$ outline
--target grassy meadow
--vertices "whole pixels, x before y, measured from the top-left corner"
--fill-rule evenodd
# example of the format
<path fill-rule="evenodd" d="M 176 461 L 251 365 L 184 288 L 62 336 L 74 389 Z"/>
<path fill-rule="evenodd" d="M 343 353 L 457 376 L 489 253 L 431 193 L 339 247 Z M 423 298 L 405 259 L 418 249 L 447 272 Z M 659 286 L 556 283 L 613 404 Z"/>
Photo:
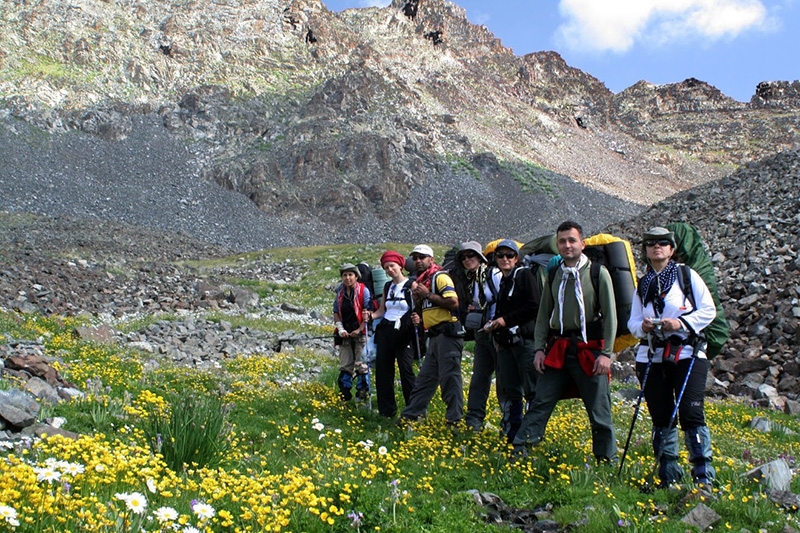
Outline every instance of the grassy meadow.
<path fill-rule="evenodd" d="M 695 489 L 689 484 L 674 490 L 642 491 L 655 463 L 649 443 L 649 418 L 642 408 L 621 477 L 614 466 L 594 465 L 588 421 L 579 400 L 561 401 L 548 426 L 546 439 L 525 459 L 509 463 L 507 446 L 494 428 L 500 425 L 496 398 L 490 398 L 490 427 L 482 432 L 454 431 L 445 426 L 443 405 L 437 393 L 425 421 L 400 429 L 363 404 L 340 402 L 336 392 L 337 358 L 300 348 L 224 360 L 219 368 L 201 371 L 173 365 L 168 359 L 152 364 L 153 355 L 78 340 L 71 334 L 76 326 L 95 323 L 93 317 L 43 317 L 0 311 L 0 344 L 9 339 L 41 339 L 64 378 L 77 384 L 87 395 L 80 400 L 41 407 L 40 418 L 65 417 L 64 429 L 80 434 L 78 440 L 55 436 L 24 443 L 0 442 L 0 531 L 39 532 L 187 532 L 268 531 L 497 532 L 508 528 L 486 520 L 487 510 L 476 504 L 471 491 L 495 493 L 510 507 L 531 510 L 576 532 L 638 531 L 681 532 L 692 530 L 680 520 L 701 498 L 681 506 L 681 499 Z M 800 529 L 797 509 L 782 509 L 768 499 L 765 488 L 741 475 L 755 466 L 782 457 L 795 468 L 800 439 L 784 431 L 758 432 L 748 426 L 753 417 L 766 416 L 776 425 L 800 433 L 799 419 L 734 401 L 710 401 L 706 404 L 718 478 L 713 497 L 704 502 L 722 517 L 714 530 L 779 532 L 786 525 Z M 201 271 L 285 261 L 302 273 L 286 283 L 232 276 L 228 279 L 257 291 L 268 304 L 291 302 L 328 315 L 340 263 L 364 259 L 374 265 L 384 248 L 376 246 L 330 246 L 261 252 L 213 262 L 192 264 Z M 225 320 L 246 322 L 248 326 L 279 332 L 289 328 L 316 334 L 333 332 L 331 328 L 267 319 L 225 316 Z M 633 414 L 633 404 L 614 395 L 613 406 L 619 444 L 622 449 Z M 466 392 L 472 363 L 468 343 L 463 366 Z M 139 327 L 139 319 L 114 325 L 120 329 Z M 0 390 L 17 385 L 6 377 L 0 379 Z M 681 445 L 681 462 L 687 467 L 687 454 Z M 406 253 L 410 245 L 388 246 Z M 793 481 L 792 490 L 800 493 L 800 481 Z"/>

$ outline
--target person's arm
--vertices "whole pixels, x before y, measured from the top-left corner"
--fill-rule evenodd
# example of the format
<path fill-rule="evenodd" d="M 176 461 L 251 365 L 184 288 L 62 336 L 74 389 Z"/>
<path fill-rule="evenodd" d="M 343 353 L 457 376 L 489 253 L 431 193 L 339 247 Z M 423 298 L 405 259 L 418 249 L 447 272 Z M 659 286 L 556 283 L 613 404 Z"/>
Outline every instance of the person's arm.
<path fill-rule="evenodd" d="M 695 310 L 689 313 L 683 315 L 678 319 L 684 323 L 695 333 L 700 331 L 706 327 L 713 321 L 716 316 L 716 306 L 711 293 L 700 275 L 693 270 L 690 270 L 692 287 L 694 297 L 697 306 Z"/>
<path fill-rule="evenodd" d="M 347 337 L 348 333 L 345 331 L 339 311 L 339 290 L 343 290 L 340 284 L 336 291 L 336 295 L 334 299 L 333 308 L 333 316 L 336 333 L 341 337 Z"/>
<path fill-rule="evenodd" d="M 373 321 L 376 319 L 381 318 L 385 315 L 386 309 L 386 296 L 384 293 L 384 298 L 381 299 L 381 302 L 379 307 L 376 311 L 372 313 L 371 317 Z"/>
<path fill-rule="evenodd" d="M 359 328 L 357 331 L 358 333 L 362 333 L 366 331 L 367 326 L 372 317 L 372 296 L 368 288 L 364 284 L 362 291 L 362 310 L 361 323 Z"/>
<path fill-rule="evenodd" d="M 337 311 L 333 314 L 335 329 L 339 336 L 344 338 L 349 336 L 349 332 L 346 331 L 343 325 L 341 317 Z"/>
<path fill-rule="evenodd" d="M 534 367 L 540 373 L 544 373 L 544 362 L 546 355 L 545 351 L 550 332 L 550 317 L 553 311 L 554 303 L 550 284 L 546 278 L 543 288 L 538 310 L 534 334 L 534 349 L 536 350 L 534 360 Z"/>
<path fill-rule="evenodd" d="M 528 268 L 523 268 L 515 273 L 514 290 L 516 297 L 508 312 L 501 316 L 498 320 L 502 319 L 504 327 L 512 327 L 525 324 L 536 319 L 538 311 L 538 300 L 536 292 L 536 283 L 532 272 Z"/>
<path fill-rule="evenodd" d="M 434 282 L 437 283 L 437 291 L 431 291 L 423 284 L 415 283 L 413 290 L 415 298 L 421 301 L 428 300 L 434 306 L 443 308 L 453 312 L 458 311 L 459 300 L 452 280 L 448 274 L 442 273 L 435 276 Z"/>
<path fill-rule="evenodd" d="M 627 324 L 628 329 L 632 335 L 638 338 L 643 338 L 646 334 L 643 330 L 643 323 L 644 319 L 642 302 L 637 289 L 632 296 L 631 311 Z"/>
<path fill-rule="evenodd" d="M 594 296 L 599 299 L 600 308 L 603 316 L 603 333 L 604 347 L 601 353 L 611 358 L 613 357 L 613 349 L 616 336 L 617 326 L 617 321 L 615 297 L 612 283 L 610 275 L 607 269 L 604 267 L 600 269 L 599 282 L 599 292 L 601 293 Z"/>

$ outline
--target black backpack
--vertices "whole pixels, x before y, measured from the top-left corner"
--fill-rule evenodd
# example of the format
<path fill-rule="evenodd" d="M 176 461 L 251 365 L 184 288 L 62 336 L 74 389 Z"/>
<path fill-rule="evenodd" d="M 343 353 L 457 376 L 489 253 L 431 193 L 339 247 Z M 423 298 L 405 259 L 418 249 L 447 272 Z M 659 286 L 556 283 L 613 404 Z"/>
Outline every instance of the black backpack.
<path fill-rule="evenodd" d="M 360 277 L 359 281 L 364 284 L 369 291 L 372 298 L 372 311 L 379 309 L 379 304 L 374 287 L 374 281 L 371 267 L 367 263 L 362 261 L 356 265 L 359 271 Z"/>

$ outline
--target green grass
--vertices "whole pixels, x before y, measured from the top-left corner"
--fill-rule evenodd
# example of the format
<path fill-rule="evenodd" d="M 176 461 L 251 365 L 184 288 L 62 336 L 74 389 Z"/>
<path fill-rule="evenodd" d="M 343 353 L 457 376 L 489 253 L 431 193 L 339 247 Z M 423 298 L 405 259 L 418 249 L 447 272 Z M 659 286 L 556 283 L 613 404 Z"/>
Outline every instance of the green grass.
<path fill-rule="evenodd" d="M 464 157 L 451 154 L 447 154 L 445 157 L 446 162 L 453 172 L 458 173 L 465 173 L 477 180 L 481 179 L 480 171 L 477 169 Z"/>
<path fill-rule="evenodd" d="M 245 268 L 270 264 L 283 264 L 294 274 L 287 279 L 278 281 L 264 276 L 260 279 L 236 277 L 226 274 L 226 281 L 231 284 L 243 286 L 257 293 L 267 305 L 279 305 L 286 302 L 329 315 L 334 296 L 333 290 L 340 281 L 339 268 L 345 262 L 356 264 L 365 261 L 374 268 L 380 268 L 380 257 L 386 250 L 393 249 L 405 255 L 409 254 L 414 245 L 409 243 L 350 244 L 304 247 L 278 248 L 263 252 L 255 252 L 214 260 L 185 262 L 186 265 L 197 269 L 202 273 L 224 272 L 227 265 L 234 264 L 240 268 Z M 441 260 L 450 246 L 432 244 L 437 260 Z"/>
<path fill-rule="evenodd" d="M 522 186 L 523 192 L 542 192 L 552 197 L 555 197 L 556 192 L 554 187 L 549 178 L 550 171 L 540 166 L 527 162 L 516 162 L 504 161 L 499 164 Z"/>

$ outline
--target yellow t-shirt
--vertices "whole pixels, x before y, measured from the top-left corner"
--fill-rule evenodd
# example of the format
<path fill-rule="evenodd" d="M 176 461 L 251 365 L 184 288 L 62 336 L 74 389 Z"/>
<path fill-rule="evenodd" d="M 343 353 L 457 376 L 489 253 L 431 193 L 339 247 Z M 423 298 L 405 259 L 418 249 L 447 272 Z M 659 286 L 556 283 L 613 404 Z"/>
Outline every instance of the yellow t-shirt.
<path fill-rule="evenodd" d="M 439 324 L 449 322 L 455 322 L 459 319 L 445 308 L 435 306 L 428 300 L 422 301 L 422 318 L 425 328 L 429 329 Z M 434 274 L 433 282 L 435 286 L 431 292 L 445 298 L 457 298 L 457 295 L 452 278 L 445 272 L 440 271 Z"/>

